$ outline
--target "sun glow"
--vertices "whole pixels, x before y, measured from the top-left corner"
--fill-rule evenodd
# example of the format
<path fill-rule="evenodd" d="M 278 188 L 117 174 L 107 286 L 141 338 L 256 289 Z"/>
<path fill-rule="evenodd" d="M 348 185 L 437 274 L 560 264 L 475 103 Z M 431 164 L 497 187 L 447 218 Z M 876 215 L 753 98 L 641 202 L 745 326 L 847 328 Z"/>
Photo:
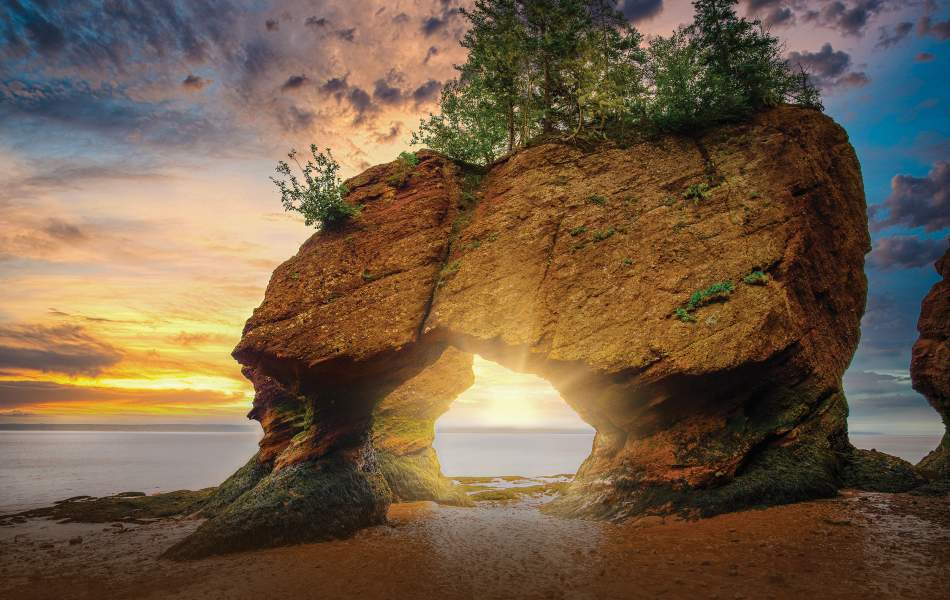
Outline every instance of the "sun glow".
<path fill-rule="evenodd" d="M 476 355 L 473 364 L 475 383 L 455 400 L 450 408 L 437 422 L 437 428 L 546 428 L 591 429 L 565 402 L 551 384 L 538 376 L 516 372 Z"/>

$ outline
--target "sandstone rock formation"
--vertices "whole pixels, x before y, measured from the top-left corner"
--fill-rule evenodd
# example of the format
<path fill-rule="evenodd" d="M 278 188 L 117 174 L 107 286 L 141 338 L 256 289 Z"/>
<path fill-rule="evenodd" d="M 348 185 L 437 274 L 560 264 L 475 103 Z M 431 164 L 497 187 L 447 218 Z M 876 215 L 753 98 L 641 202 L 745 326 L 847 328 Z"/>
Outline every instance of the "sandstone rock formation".
<path fill-rule="evenodd" d="M 923 301 L 917 326 L 920 336 L 913 349 L 910 370 L 914 389 L 923 394 L 941 417 L 946 427 L 950 427 L 950 249 L 934 264 L 942 279 L 935 284 Z M 945 432 L 941 444 L 918 464 L 919 469 L 931 476 L 939 478 L 950 478 L 950 432 Z"/>
<path fill-rule="evenodd" d="M 242 548 L 340 536 L 382 520 L 391 497 L 463 502 L 440 475 L 431 444 L 433 422 L 471 382 L 471 353 L 546 378 L 597 432 L 592 451 L 570 488 L 548 508 L 562 515 L 609 518 L 677 512 L 696 515 L 832 495 L 842 483 L 841 471 L 853 455 L 846 431 L 847 408 L 840 379 L 856 348 L 867 288 L 862 262 L 870 247 L 860 166 L 843 130 L 817 111 L 784 107 L 691 137 L 667 136 L 621 148 L 608 144 L 592 150 L 547 143 L 520 152 L 482 173 L 426 151 L 406 181 L 394 177 L 396 164 L 375 166 L 349 182 L 349 200 L 362 205 L 362 215 L 339 231 L 318 232 L 275 272 L 234 353 L 258 391 L 252 415 L 266 430 L 259 455 L 221 487 L 205 513 L 214 516 L 169 555 L 186 557 Z"/>

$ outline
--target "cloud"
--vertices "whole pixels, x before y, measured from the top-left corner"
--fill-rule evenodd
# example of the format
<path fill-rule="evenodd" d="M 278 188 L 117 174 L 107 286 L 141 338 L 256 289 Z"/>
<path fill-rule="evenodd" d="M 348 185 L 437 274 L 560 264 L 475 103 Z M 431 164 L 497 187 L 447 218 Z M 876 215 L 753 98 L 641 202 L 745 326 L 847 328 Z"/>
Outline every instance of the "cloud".
<path fill-rule="evenodd" d="M 302 75 L 292 75 L 282 84 L 280 89 L 283 91 L 289 91 L 298 89 L 308 84 L 310 81 L 305 75 L 301 74 Z"/>
<path fill-rule="evenodd" d="M 444 2 L 441 14 L 428 16 L 422 20 L 421 31 L 425 37 L 430 37 L 437 34 L 442 34 L 448 31 L 449 27 L 452 22 L 461 12 L 458 8 L 449 6 L 448 2 Z"/>
<path fill-rule="evenodd" d="M 354 42 L 355 40 L 356 28 L 341 29 L 334 32 L 339 39 L 344 40 L 348 42 Z"/>
<path fill-rule="evenodd" d="M 231 407 L 243 401 L 243 395 L 203 390 L 172 389 L 168 390 L 130 389 L 79 386 L 27 380 L 0 381 L 0 408 L 5 409 L 5 413 L 20 412 L 22 417 L 27 412 L 42 412 L 46 414 L 61 412 L 73 412 L 79 404 L 99 414 L 146 411 L 150 413 L 163 410 L 193 414 L 195 410 L 210 409 L 225 406 Z"/>
<path fill-rule="evenodd" d="M 898 370 L 878 371 L 851 369 L 843 376 L 844 389 L 851 409 L 849 422 L 863 429 L 893 433 L 919 433 L 923 428 L 936 429 L 940 420 L 923 397 L 912 389 L 910 374 L 906 369 Z"/>
<path fill-rule="evenodd" d="M 200 347 L 212 345 L 233 345 L 237 341 L 233 336 L 229 336 L 216 333 L 204 332 L 190 332 L 182 331 L 169 339 L 178 346 L 190 348 L 195 347 Z"/>
<path fill-rule="evenodd" d="M 330 94 L 339 94 L 346 91 L 348 89 L 349 85 L 347 81 L 347 74 L 344 77 L 332 78 L 326 81 L 320 88 L 321 91 Z"/>
<path fill-rule="evenodd" d="M 65 242 L 74 243 L 86 240 L 88 236 L 82 230 L 79 226 L 56 218 L 49 218 L 44 230 L 50 237 Z"/>
<path fill-rule="evenodd" d="M 908 175 L 895 175 L 891 181 L 891 193 L 884 202 L 871 208 L 872 224 L 873 229 L 879 230 L 896 225 L 902 225 L 908 227 L 923 227 L 926 232 L 933 232 L 950 227 L 950 163 L 943 161 L 937 161 L 926 177 L 915 177 Z M 880 217 L 885 210 L 886 216 Z"/>
<path fill-rule="evenodd" d="M 211 80 L 200 77 L 193 74 L 190 74 L 184 78 L 181 83 L 182 87 L 190 91 L 200 91 L 212 83 Z"/>
<path fill-rule="evenodd" d="M 373 98 L 378 101 L 384 104 L 393 105 L 401 104 L 403 99 L 402 90 L 389 84 L 385 79 L 377 79 L 374 84 Z"/>
<path fill-rule="evenodd" d="M 935 21 L 929 16 L 922 16 L 917 23 L 917 33 L 921 36 L 932 36 L 941 41 L 950 38 L 950 19 L 943 21 Z"/>
<path fill-rule="evenodd" d="M 945 159 L 950 155 L 950 136 L 932 130 L 919 132 L 915 138 L 913 144 L 909 149 L 910 153 L 921 160 L 927 162 L 938 162 Z M 942 102 L 938 99 L 934 98 L 923 102 L 915 108 L 920 109 L 931 109 L 938 106 L 942 106 Z"/>
<path fill-rule="evenodd" d="M 0 203 L 5 200 L 22 200 L 52 192 L 77 189 L 85 185 L 114 181 L 126 181 L 131 182 L 163 179 L 169 176 L 157 170 L 158 165 L 141 164 L 130 158 L 123 165 L 85 161 L 62 161 L 54 171 L 29 169 L 23 172 L 10 174 L 6 177 L 0 179 Z"/>
<path fill-rule="evenodd" d="M 879 38 L 876 46 L 880 48 L 888 48 L 896 45 L 905 39 L 910 34 L 914 27 L 912 22 L 902 22 L 895 25 L 893 29 L 883 26 L 879 28 Z"/>
<path fill-rule="evenodd" d="M 787 60 L 791 66 L 804 68 L 816 85 L 824 89 L 854 87 L 866 85 L 870 80 L 864 72 L 847 72 L 852 62 L 849 54 L 841 50 L 835 51 L 830 43 L 825 43 L 818 52 L 802 51 L 804 52 L 794 51 L 789 54 Z"/>
<path fill-rule="evenodd" d="M 281 116 L 280 123 L 286 131 L 294 132 L 298 131 L 305 130 L 312 126 L 316 118 L 316 114 L 312 111 L 298 107 L 297 105 L 290 105 Z"/>
<path fill-rule="evenodd" d="M 36 416 L 39 414 L 37 413 L 16 409 L 12 410 L 0 411 L 0 418 L 7 418 L 30 417 Z"/>
<path fill-rule="evenodd" d="M 900 303 L 889 294 L 873 292 L 872 288 L 861 324 L 861 342 L 858 353 L 864 360 L 884 364 L 909 364 L 909 352 L 917 337 L 916 322 L 920 306 L 917 298 Z"/>
<path fill-rule="evenodd" d="M 87 3 L 83 2 L 51 3 L 4 2 L 0 7 L 0 20 L 9 24 L 8 37 L 15 37 L 20 43 L 0 45 L 0 57 L 17 58 L 46 66 L 68 67 L 81 65 L 86 69 L 101 69 L 114 75 L 136 69 L 136 63 L 155 63 L 172 56 L 179 56 L 190 62 L 199 62 L 214 54 L 226 54 L 232 45 L 235 19 L 245 12 L 228 0 L 203 0 L 182 3 L 165 0 L 130 0 L 121 2 Z"/>
<path fill-rule="evenodd" d="M 870 77 L 864 72 L 851 72 L 837 79 L 834 84 L 834 87 L 839 88 L 853 88 L 862 87 L 870 83 Z"/>
<path fill-rule="evenodd" d="M 929 265 L 938 259 L 946 251 L 948 244 L 946 239 L 924 239 L 913 236 L 897 235 L 878 239 L 869 257 L 870 263 L 874 266 L 881 269 L 904 268 L 916 268 Z"/>
<path fill-rule="evenodd" d="M 846 35 L 858 36 L 862 35 L 871 19 L 882 12 L 891 8 L 892 2 L 885 0 L 830 0 L 819 7 L 808 4 L 803 4 L 803 11 L 800 16 L 805 22 L 809 22 L 837 30 Z"/>
<path fill-rule="evenodd" d="M 194 111 L 177 108 L 162 102 L 153 102 L 135 99 L 122 90 L 108 85 L 93 87 L 85 82 L 64 80 L 35 84 L 20 80 L 0 82 L 0 131 L 7 130 L 12 136 L 30 127 L 62 127 L 138 146 L 172 147 L 217 145 L 225 139 L 233 139 L 235 133 L 224 124 Z"/>
<path fill-rule="evenodd" d="M 377 143 L 384 144 L 392 143 L 394 141 L 398 138 L 402 131 L 402 124 L 397 122 L 396 123 L 392 123 L 388 131 L 384 133 L 377 134 L 374 138 Z"/>
<path fill-rule="evenodd" d="M 442 88 L 442 84 L 440 82 L 430 79 L 430 80 L 416 88 L 411 95 L 414 101 L 417 105 L 434 100 L 438 95 Z"/>
<path fill-rule="evenodd" d="M 794 12 L 790 9 L 786 7 L 780 7 L 774 9 L 762 16 L 762 21 L 767 27 L 778 26 L 790 26 L 794 24 L 796 20 Z"/>
<path fill-rule="evenodd" d="M 58 52 L 62 49 L 65 43 L 65 36 L 63 30 L 49 21 L 37 11 L 23 6 L 18 2 L 12 2 L 8 9 L 19 17 L 26 36 L 37 50 L 45 54 L 50 54 Z"/>
<path fill-rule="evenodd" d="M 28 36 L 16 7 L 0 5 L 0 138 L 28 146 L 33 156 L 42 157 L 55 140 L 72 139 L 79 128 L 83 143 L 98 153 L 124 157 L 160 153 L 171 160 L 178 159 L 169 149 L 195 146 L 209 158 L 267 153 L 288 144 L 304 144 L 303 134 L 337 138 L 343 163 L 356 161 L 355 148 L 370 142 L 382 123 L 416 118 L 412 113 L 423 99 L 411 94 L 431 80 L 441 81 L 454 75 L 453 64 L 460 61 L 464 51 L 454 42 L 466 25 L 455 0 L 410 3 L 394 11 L 373 3 L 321 2 L 317 10 L 303 0 L 266 0 L 250 3 L 227 0 L 128 0 L 124 2 L 22 2 L 24 8 L 64 32 L 60 51 L 43 50 Z M 335 92 L 321 85 L 347 72 Z M 289 77 L 303 74 L 312 85 L 297 86 Z M 386 78 L 391 69 L 407 75 L 397 83 Z M 430 23 L 428 40 L 420 25 L 430 16 L 439 23 Z M 8 88 L 14 83 L 24 91 L 15 97 Z M 275 96 L 275 90 L 294 93 L 293 97 Z M 75 107 L 75 118 L 67 117 L 68 107 Z M 385 82 L 374 98 L 377 80 Z"/>
<path fill-rule="evenodd" d="M 912 392 L 911 382 L 909 373 L 894 374 L 869 371 L 859 371 L 852 369 L 846 372 L 842 380 L 848 397 L 866 394 L 874 395 L 889 394 L 904 394 Z"/>
<path fill-rule="evenodd" d="M 97 375 L 105 369 L 118 363 L 123 356 L 116 348 L 93 337 L 83 327 L 74 325 L 47 326 L 39 325 L 16 324 L 0 326 L 0 369 L 39 371 L 46 373 L 60 373 L 68 375 Z"/>
<path fill-rule="evenodd" d="M 658 15 L 663 9 L 663 0 L 623 0 L 617 7 L 627 19 L 634 23 L 650 19 Z"/>
<path fill-rule="evenodd" d="M 364 117 L 365 113 L 372 109 L 372 100 L 369 94 L 361 88 L 357 87 L 352 87 L 347 97 L 348 102 L 357 113 L 357 120 L 360 120 Z"/>

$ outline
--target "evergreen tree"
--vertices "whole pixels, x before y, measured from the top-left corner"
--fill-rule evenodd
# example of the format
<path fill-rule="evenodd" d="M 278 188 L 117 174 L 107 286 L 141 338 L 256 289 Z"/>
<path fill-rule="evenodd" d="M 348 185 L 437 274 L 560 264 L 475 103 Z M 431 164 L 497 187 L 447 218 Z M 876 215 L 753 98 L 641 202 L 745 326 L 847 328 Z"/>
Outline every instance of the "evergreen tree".
<path fill-rule="evenodd" d="M 779 40 L 764 30 L 760 21 L 738 17 L 735 10 L 738 0 L 694 0 L 695 20 L 686 30 L 691 42 L 697 47 L 703 69 L 699 75 L 707 109 L 706 119 L 711 121 L 740 117 L 752 111 L 779 104 L 787 100 L 795 87 L 801 85 L 782 56 L 782 47 Z"/>
<path fill-rule="evenodd" d="M 625 125 L 631 124 L 642 118 L 644 108 L 642 100 L 645 90 L 643 83 L 643 71 L 645 63 L 645 54 L 640 48 L 642 37 L 638 31 L 629 25 L 612 0 L 592 0 L 587 7 L 590 22 L 586 28 L 581 52 L 568 74 L 576 82 L 577 130 L 591 129 L 603 135 L 610 128 L 617 128 L 622 132 Z"/>
<path fill-rule="evenodd" d="M 641 36 L 616 8 L 616 0 L 475 0 L 473 9 L 463 11 L 471 26 L 461 43 L 468 51 L 467 61 L 458 68 L 461 76 L 444 87 L 439 115 L 424 120 L 412 140 L 466 161 L 484 164 L 541 136 L 566 138 L 625 136 L 636 130 L 691 130 L 719 122 L 742 118 L 753 112 L 788 101 L 821 109 L 819 93 L 802 69 L 794 70 L 782 57 L 782 45 L 757 22 L 736 15 L 737 0 L 694 0 L 694 22 L 666 37 L 653 37 L 644 51 Z"/>
<path fill-rule="evenodd" d="M 649 41 L 647 71 L 651 89 L 651 95 L 647 102 L 647 120 L 652 126 L 662 130 L 680 130 L 694 127 L 699 124 L 708 95 L 703 88 L 701 79 L 702 67 L 697 47 L 691 43 L 685 30 L 679 29 L 669 37 L 658 36 Z"/>
<path fill-rule="evenodd" d="M 505 119 L 507 134 L 508 151 L 514 150 L 516 142 L 517 113 L 523 108 L 522 81 L 525 65 L 525 30 L 519 17 L 516 0 L 476 0 L 474 8 L 470 11 L 463 9 L 463 13 L 472 25 L 460 44 L 469 50 L 469 59 L 460 69 L 464 78 L 480 81 L 485 91 L 497 104 Z"/>

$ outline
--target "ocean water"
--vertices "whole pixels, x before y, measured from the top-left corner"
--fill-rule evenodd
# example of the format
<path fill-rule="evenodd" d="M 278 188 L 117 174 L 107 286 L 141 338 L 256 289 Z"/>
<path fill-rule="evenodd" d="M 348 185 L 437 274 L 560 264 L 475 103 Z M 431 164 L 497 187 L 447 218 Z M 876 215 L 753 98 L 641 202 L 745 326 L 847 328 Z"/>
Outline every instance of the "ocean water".
<path fill-rule="evenodd" d="M 182 489 L 198 489 L 219 484 L 256 453 L 259 434 L 253 431 L 227 432 L 190 431 L 186 432 L 142 431 L 42 431 L 0 431 L 0 514 L 46 506 L 57 500 L 79 495 L 103 496 L 128 491 L 152 493 Z"/>
<path fill-rule="evenodd" d="M 518 475 L 532 477 L 569 473 L 574 473 L 590 452 L 594 436 L 593 432 L 574 433 L 478 432 L 437 432 L 434 447 L 438 455 L 443 473 L 450 476 Z"/>
<path fill-rule="evenodd" d="M 852 433 L 849 438 L 855 447 L 863 449 L 873 449 L 902 458 L 914 464 L 918 462 L 940 443 L 942 435 L 891 435 L 875 433 Z"/>
<path fill-rule="evenodd" d="M 0 431 L 0 514 L 48 505 L 55 501 L 78 495 L 102 496 L 127 491 L 154 493 L 179 489 L 197 489 L 219 484 L 254 454 L 261 433 L 252 431 Z M 574 472 L 590 452 L 593 433 L 507 432 L 438 432 L 435 444 L 444 473 L 451 476 L 516 475 L 531 477 Z M 940 436 L 902 436 L 866 434 L 852 436 L 852 442 L 860 448 L 873 448 L 916 462 L 937 445 Z"/>

